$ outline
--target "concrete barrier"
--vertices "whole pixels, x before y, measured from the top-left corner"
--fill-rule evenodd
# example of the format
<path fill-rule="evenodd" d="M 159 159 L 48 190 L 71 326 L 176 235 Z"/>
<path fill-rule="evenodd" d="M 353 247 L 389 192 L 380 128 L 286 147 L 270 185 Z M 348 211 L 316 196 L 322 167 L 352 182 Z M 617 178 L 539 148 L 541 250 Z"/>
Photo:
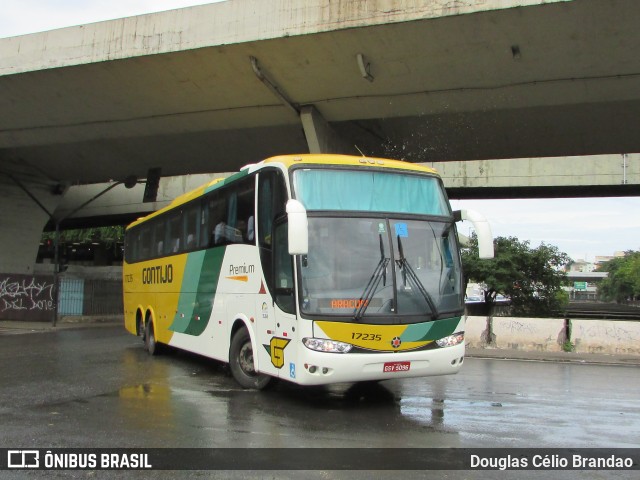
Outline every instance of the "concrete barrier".
<path fill-rule="evenodd" d="M 588 353 L 614 355 L 640 355 L 640 321 L 575 320 L 543 318 L 493 317 L 490 326 L 486 317 L 482 316 L 466 316 L 465 339 L 468 348 L 484 348 L 506 350 L 549 352 L 572 351 L 576 353 Z"/>
<path fill-rule="evenodd" d="M 565 340 L 565 319 L 528 318 L 508 317 L 493 317 L 491 327 L 491 341 L 489 341 L 488 332 L 487 317 L 469 316 L 466 322 L 465 337 L 467 345 L 472 348 L 492 348 L 529 351 L 544 351 L 555 352 L 562 351 Z"/>
<path fill-rule="evenodd" d="M 574 351 L 578 353 L 628 354 L 640 355 L 640 322 L 626 321 L 580 320 L 571 320 L 571 341 L 574 346 Z"/>
<path fill-rule="evenodd" d="M 477 348 L 485 348 L 487 345 L 487 317 L 483 316 L 466 316 L 465 333 L 465 342 L 468 347 Z"/>
<path fill-rule="evenodd" d="M 494 343 L 497 348 L 530 351 L 548 351 L 555 352 L 562 351 L 562 347 L 565 340 L 565 319 L 529 318 L 501 317 L 493 317 L 492 331 L 494 336 Z"/>

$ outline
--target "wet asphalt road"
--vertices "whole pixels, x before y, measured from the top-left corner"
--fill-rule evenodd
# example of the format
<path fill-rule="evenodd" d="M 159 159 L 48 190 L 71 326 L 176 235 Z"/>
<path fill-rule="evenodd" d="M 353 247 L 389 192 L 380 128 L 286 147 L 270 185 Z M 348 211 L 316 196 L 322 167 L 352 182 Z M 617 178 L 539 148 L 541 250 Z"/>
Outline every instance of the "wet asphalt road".
<path fill-rule="evenodd" d="M 372 386 L 350 385 L 312 388 L 280 383 L 272 390 L 261 392 L 242 390 L 227 373 L 224 365 L 179 351 L 152 358 L 142 349 L 142 342 L 119 327 L 110 327 L 0 336 L 0 447 L 99 447 L 561 447 L 638 447 L 640 443 L 640 370 L 636 367 L 467 359 L 460 375 L 384 382 Z M 524 478 L 527 474 L 540 478 L 636 478 L 637 472 L 532 472 L 453 472 L 440 473 L 437 478 L 499 478 Z M 265 473 L 266 478 L 302 478 L 296 474 Z M 236 472 L 215 477 L 251 478 L 251 472 Z M 336 474 L 341 478 L 370 478 L 362 472 Z M 335 478 L 325 473 L 308 472 L 314 478 Z M 85 472 L 74 472 L 73 478 L 92 478 Z M 192 472 L 183 476 L 202 478 Z"/>

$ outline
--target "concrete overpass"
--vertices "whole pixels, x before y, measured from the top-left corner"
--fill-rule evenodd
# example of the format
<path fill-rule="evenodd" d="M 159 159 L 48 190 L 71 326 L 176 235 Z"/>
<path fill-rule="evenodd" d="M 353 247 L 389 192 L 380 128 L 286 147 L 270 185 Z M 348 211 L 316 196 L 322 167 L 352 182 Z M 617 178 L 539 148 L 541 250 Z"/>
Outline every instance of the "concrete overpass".
<path fill-rule="evenodd" d="M 610 154 L 640 151 L 640 141 L 635 126 L 640 113 L 640 33 L 636 27 L 640 4 L 632 0 L 470 0 L 455 2 L 440 0 L 315 0 L 232 0 L 220 3 L 4 39 L 0 39 L 0 185 L 7 208 L 2 214 L 1 245 L 11 258 L 2 258 L 3 270 L 28 273 L 35 255 L 25 245 L 34 244 L 47 217 L 34 198 L 51 213 L 56 209 L 65 186 L 145 175 L 149 167 L 161 167 L 165 176 L 230 171 L 275 153 L 317 151 L 361 152 L 422 162 Z M 615 190 L 633 194 L 635 187 L 630 183 Z"/>
<path fill-rule="evenodd" d="M 437 170 L 441 175 L 450 198 L 513 198 L 515 194 L 524 197 L 544 197 L 551 198 L 608 195 L 614 196 L 628 191 L 625 187 L 637 188 L 640 184 L 640 154 L 558 157 L 431 162 L 421 163 Z M 233 172 L 210 174 L 196 174 L 166 177 L 161 179 L 156 202 L 143 204 L 144 185 L 140 184 L 129 190 L 122 188 L 112 190 L 79 210 L 77 208 L 110 186 L 106 183 L 72 186 L 54 212 L 58 218 L 66 218 L 65 223 L 66 228 L 79 228 L 89 225 L 97 226 L 129 223 L 138 217 L 166 206 L 175 198 L 215 178 L 230 176 Z M 47 229 L 54 229 L 54 224 L 49 222 Z"/>

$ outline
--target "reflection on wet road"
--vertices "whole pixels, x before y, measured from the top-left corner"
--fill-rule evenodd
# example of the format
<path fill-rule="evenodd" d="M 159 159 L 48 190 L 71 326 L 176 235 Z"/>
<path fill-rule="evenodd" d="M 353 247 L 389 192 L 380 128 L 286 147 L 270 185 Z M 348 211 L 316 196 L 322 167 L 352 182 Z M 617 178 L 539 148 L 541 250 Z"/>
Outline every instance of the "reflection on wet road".
<path fill-rule="evenodd" d="M 118 328 L 106 327 L 93 329 L 0 337 L 0 359 L 4 367 L 0 372 L 0 412 L 4 422 L 2 446 L 75 447 L 547 447 L 637 447 L 640 442 L 640 375 L 635 367 L 604 366 L 468 359 L 459 375 L 366 384 L 302 387 L 280 382 L 271 390 L 260 392 L 240 389 L 220 363 L 176 351 L 153 359 L 144 352 L 140 341 Z"/>

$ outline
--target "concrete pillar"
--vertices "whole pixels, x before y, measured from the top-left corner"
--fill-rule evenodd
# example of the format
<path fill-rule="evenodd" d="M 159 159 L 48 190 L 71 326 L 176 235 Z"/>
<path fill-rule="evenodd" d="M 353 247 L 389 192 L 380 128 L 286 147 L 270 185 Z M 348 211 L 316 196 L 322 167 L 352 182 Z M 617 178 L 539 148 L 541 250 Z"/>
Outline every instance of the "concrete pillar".
<path fill-rule="evenodd" d="M 312 104 L 301 108 L 300 113 L 300 117 L 309 148 L 309 152 L 316 154 L 323 153 L 346 154 L 357 154 L 355 147 L 349 144 L 337 134 L 320 113 Z"/>
<path fill-rule="evenodd" d="M 21 188 L 6 177 L 0 179 L 0 197 L 3 203 L 3 207 L 0 211 L 0 273 L 21 274 L 33 274 L 36 259 L 43 229 L 49 218 L 46 212 Z M 53 195 L 50 185 L 23 181 L 23 185 L 34 197 L 38 199 L 49 212 L 53 212 L 62 199 L 62 195 Z"/>

